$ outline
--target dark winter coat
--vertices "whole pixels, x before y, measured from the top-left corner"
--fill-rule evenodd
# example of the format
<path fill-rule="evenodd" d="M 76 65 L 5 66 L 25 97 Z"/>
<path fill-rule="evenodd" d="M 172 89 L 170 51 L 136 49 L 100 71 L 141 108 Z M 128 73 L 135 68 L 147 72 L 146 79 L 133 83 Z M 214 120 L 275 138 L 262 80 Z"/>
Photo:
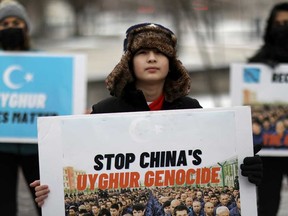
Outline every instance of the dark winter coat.
<path fill-rule="evenodd" d="M 102 113 L 108 113 L 125 112 L 148 111 L 150 110 L 148 106 L 142 91 L 138 90 L 133 90 L 126 92 L 126 94 L 122 97 L 112 97 L 105 99 L 94 105 L 93 105 L 91 114 Z M 187 97 L 180 97 L 171 102 L 164 101 L 162 110 L 186 109 L 201 108 L 202 108 L 198 101 L 194 99 Z"/>

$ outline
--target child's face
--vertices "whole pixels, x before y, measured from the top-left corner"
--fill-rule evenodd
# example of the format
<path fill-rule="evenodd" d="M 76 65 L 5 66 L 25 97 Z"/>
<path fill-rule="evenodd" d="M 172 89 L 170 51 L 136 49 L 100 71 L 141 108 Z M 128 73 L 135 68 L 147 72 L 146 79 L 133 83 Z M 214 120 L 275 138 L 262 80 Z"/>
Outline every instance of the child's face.
<path fill-rule="evenodd" d="M 134 55 L 133 62 L 133 69 L 135 74 L 136 80 L 137 78 L 136 84 L 143 85 L 158 84 L 156 83 L 162 84 L 164 83 L 169 70 L 169 59 L 162 53 L 155 49 L 141 49 Z"/>

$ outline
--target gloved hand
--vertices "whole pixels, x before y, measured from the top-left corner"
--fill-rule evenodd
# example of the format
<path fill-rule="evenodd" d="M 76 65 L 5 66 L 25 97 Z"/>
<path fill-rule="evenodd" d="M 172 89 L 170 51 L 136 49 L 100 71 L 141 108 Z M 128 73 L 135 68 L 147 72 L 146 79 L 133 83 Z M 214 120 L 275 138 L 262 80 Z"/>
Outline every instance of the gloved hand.
<path fill-rule="evenodd" d="M 244 163 L 240 165 L 241 173 L 244 176 L 248 177 L 248 181 L 258 186 L 261 182 L 263 174 L 263 166 L 262 161 L 259 155 L 255 155 L 261 150 L 262 145 L 257 144 L 259 145 L 254 145 L 254 155 L 256 156 L 249 157 L 245 157 L 243 162 Z"/>

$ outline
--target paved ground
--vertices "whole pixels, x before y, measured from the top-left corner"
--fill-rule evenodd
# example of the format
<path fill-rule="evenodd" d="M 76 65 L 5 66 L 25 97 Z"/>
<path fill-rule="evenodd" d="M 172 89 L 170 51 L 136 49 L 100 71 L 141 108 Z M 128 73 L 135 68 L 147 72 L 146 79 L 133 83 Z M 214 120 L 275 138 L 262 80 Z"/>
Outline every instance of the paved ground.
<path fill-rule="evenodd" d="M 33 204 L 33 201 L 25 183 L 21 171 L 20 173 L 19 192 L 18 200 L 19 204 L 19 212 L 18 216 L 37 216 L 35 208 Z M 278 214 L 278 216 L 287 216 L 288 214 L 288 182 L 286 178 L 284 182 L 283 181 L 282 200 L 280 210 Z"/>
<path fill-rule="evenodd" d="M 19 172 L 20 179 L 18 187 L 18 197 L 19 211 L 18 216 L 37 216 L 36 207 L 35 207 L 33 202 L 34 202 L 26 184 L 25 180 L 22 174 L 22 172 Z"/>

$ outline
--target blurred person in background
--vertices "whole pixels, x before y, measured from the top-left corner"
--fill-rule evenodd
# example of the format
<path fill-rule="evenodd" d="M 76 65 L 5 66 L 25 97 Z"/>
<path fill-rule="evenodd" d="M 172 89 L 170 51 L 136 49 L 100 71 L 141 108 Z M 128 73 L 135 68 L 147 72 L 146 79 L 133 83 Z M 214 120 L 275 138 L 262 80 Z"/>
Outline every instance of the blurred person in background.
<path fill-rule="evenodd" d="M 266 28 L 264 36 L 264 44 L 256 54 L 248 60 L 251 63 L 264 63 L 270 66 L 274 67 L 281 63 L 288 63 L 288 2 L 284 2 L 275 5 L 272 9 L 269 17 L 267 21 Z M 258 214 L 262 216 L 276 216 L 278 211 L 281 197 L 281 192 L 282 182 L 283 176 L 288 175 L 288 157 L 262 157 L 263 165 L 263 175 L 262 182 L 258 188 Z"/>
<path fill-rule="evenodd" d="M 0 143 L 0 170 L 3 175 L 0 179 L 1 190 L 0 203 L 1 215 L 17 216 L 17 198 L 18 172 L 19 167 L 21 167 L 27 184 L 39 177 L 38 150 L 38 146 L 35 144 L 4 143 Z M 15 1 L 9 0 L 5 0 L 0 3 L 0 49 L 4 51 L 28 51 L 31 49 L 29 32 L 30 28 L 30 22 L 26 11 L 22 5 Z M 39 215 L 41 215 L 41 209 L 36 206 Z M 30 189 L 32 196 L 35 197 L 33 190 Z"/>
<path fill-rule="evenodd" d="M 264 44 L 256 53 L 256 54 L 249 59 L 249 63 L 264 63 L 274 67 L 275 66 L 280 63 L 288 63 L 288 39 L 287 41 L 288 35 L 288 2 L 283 2 L 285 3 L 280 3 L 274 6 L 267 21 L 266 26 L 265 33 L 263 38 L 264 40 Z"/>

